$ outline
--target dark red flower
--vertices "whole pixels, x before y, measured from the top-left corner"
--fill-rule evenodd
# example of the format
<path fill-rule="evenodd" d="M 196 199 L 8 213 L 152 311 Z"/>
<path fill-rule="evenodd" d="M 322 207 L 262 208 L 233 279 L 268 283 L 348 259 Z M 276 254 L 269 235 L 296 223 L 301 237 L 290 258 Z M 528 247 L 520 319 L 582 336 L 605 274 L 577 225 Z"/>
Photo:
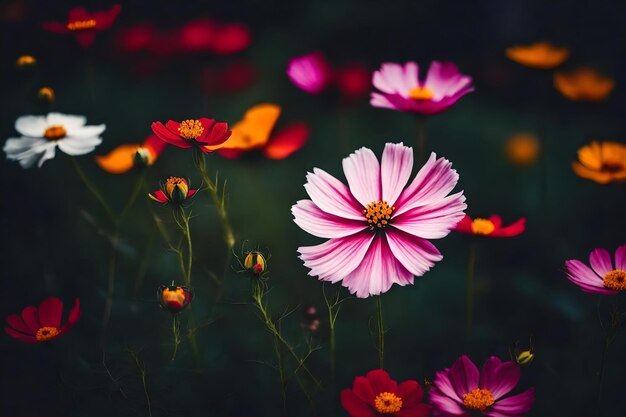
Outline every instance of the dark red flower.
<path fill-rule="evenodd" d="M 502 228 L 502 221 L 501 217 L 497 215 L 493 215 L 486 219 L 482 218 L 478 218 L 472 219 L 470 216 L 466 215 L 457 225 L 455 230 L 462 233 L 487 236 L 490 237 L 512 237 L 521 234 L 525 229 L 526 218 L 521 218 L 510 225 Z"/>
<path fill-rule="evenodd" d="M 251 41 L 250 33 L 247 27 L 239 23 L 220 23 L 208 18 L 201 18 L 189 22 L 182 26 L 178 35 L 178 41 L 180 50 L 190 52 L 211 52 L 225 55 L 239 52 L 247 48 Z"/>
<path fill-rule="evenodd" d="M 215 93 L 231 93 L 241 91 L 246 89 L 253 85 L 257 77 L 257 69 L 249 62 L 241 60 L 226 64 L 224 67 L 215 68 L 207 66 L 202 69 L 200 73 L 200 82 L 204 91 L 210 94 Z"/>
<path fill-rule="evenodd" d="M 157 291 L 157 297 L 162 308 L 175 314 L 181 311 L 191 303 L 193 296 L 192 290 L 185 286 L 169 285 L 171 286 L 161 285 Z"/>
<path fill-rule="evenodd" d="M 32 306 L 25 307 L 20 316 L 16 314 L 10 315 L 7 319 L 8 326 L 4 330 L 11 336 L 19 340 L 30 343 L 35 343 L 42 342 L 59 337 L 63 335 L 78 322 L 81 313 L 79 299 L 76 298 L 74 307 L 70 311 L 66 324 L 61 326 L 62 315 L 63 311 L 63 302 L 57 298 L 48 298 L 40 303 L 39 308 Z"/>
<path fill-rule="evenodd" d="M 190 148 L 194 146 L 199 146 L 202 151 L 206 153 L 212 152 L 215 150 L 230 137 L 232 132 L 228 128 L 227 123 L 221 122 L 216 123 L 214 119 L 201 118 L 199 119 L 190 119 L 177 122 L 170 120 L 164 125 L 160 122 L 152 122 L 152 129 L 155 135 L 164 141 L 180 148 Z"/>
<path fill-rule="evenodd" d="M 112 26 L 121 10 L 121 6 L 117 3 L 109 10 L 94 12 L 90 12 L 81 7 L 72 8 L 69 12 L 67 22 L 63 23 L 59 22 L 44 22 L 42 25 L 45 30 L 55 33 L 73 33 L 78 42 L 84 47 L 88 47 L 92 45 L 96 35 L 96 31 L 100 31 L 108 29 Z"/>
<path fill-rule="evenodd" d="M 337 70 L 335 76 L 335 82 L 342 96 L 350 100 L 361 98 L 367 95 L 370 91 L 371 79 L 371 72 L 362 64 L 355 63 L 348 65 Z"/>
<path fill-rule="evenodd" d="M 116 38 L 116 43 L 122 52 L 133 53 L 149 50 L 157 39 L 159 34 L 156 26 L 151 23 L 139 23 L 117 31 Z"/>
<path fill-rule="evenodd" d="M 414 417 L 425 417 L 429 415 L 433 406 L 421 402 L 424 392 L 418 383 L 412 379 L 399 384 L 395 381 L 383 370 L 372 370 L 365 377 L 359 376 L 355 378 L 352 389 L 346 389 L 341 392 L 341 404 L 351 417 L 372 417 L 381 416 Z"/>

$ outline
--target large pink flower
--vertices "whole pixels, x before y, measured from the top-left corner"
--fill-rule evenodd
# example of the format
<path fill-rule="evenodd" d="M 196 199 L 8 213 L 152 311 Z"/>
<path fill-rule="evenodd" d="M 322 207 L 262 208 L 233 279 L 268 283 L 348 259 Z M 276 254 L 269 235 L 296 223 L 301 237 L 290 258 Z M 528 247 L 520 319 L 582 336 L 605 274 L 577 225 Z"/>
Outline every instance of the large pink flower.
<path fill-rule="evenodd" d="M 384 63 L 379 71 L 374 72 L 372 85 L 383 93 L 372 92 L 370 104 L 375 107 L 379 107 L 425 115 L 432 115 L 444 111 L 453 105 L 463 96 L 473 91 L 472 78 L 459 72 L 458 68 L 454 63 L 433 61 L 430 66 L 425 80 L 421 81 L 418 76 L 419 70 L 416 62 L 408 62 L 404 66 L 394 63 Z"/>
<path fill-rule="evenodd" d="M 613 265 L 609 252 L 603 248 L 598 248 L 591 252 L 589 259 L 590 267 L 578 260 L 567 260 L 565 263 L 568 279 L 577 285 L 585 292 L 604 294 L 616 294 L 621 291 L 626 291 L 626 245 L 622 245 L 615 250 L 615 269 Z"/>
<path fill-rule="evenodd" d="M 380 162 L 369 148 L 361 148 L 343 160 L 343 170 L 348 182 L 348 186 L 317 167 L 307 175 L 307 182 L 304 186 L 311 199 L 298 201 L 292 208 L 295 223 L 308 233 L 329 240 L 319 245 L 298 248 L 305 266 L 311 269 L 309 275 L 334 283 L 339 281 L 353 293 L 362 298 L 387 292 L 394 283 L 401 286 L 412 284 L 414 276 L 421 276 L 443 257 L 435 246 L 426 239 L 444 238 L 463 217 L 466 206 L 463 192 L 448 195 L 457 184 L 458 175 L 447 159 L 439 158 L 433 153 L 408 187 L 404 188 L 410 178 L 413 166 L 413 149 L 400 144 L 387 143 Z"/>
<path fill-rule="evenodd" d="M 492 417 L 521 417 L 530 410 L 534 402 L 534 389 L 530 388 L 522 393 L 506 398 L 501 398 L 516 387 L 520 378 L 520 369 L 513 361 L 503 362 L 495 356 L 490 357 L 485 363 L 480 372 L 476 366 L 467 356 L 463 355 L 451 367 L 438 372 L 429 395 L 430 400 L 434 407 L 433 414 L 438 417 L 469 417 L 473 411 L 479 411 L 483 414 Z"/>

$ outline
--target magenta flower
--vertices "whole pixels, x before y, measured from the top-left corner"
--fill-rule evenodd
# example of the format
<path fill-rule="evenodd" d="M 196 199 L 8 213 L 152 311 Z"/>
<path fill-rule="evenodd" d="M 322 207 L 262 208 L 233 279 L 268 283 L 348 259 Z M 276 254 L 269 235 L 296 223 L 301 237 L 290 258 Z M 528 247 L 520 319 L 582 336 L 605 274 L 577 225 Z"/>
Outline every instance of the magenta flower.
<path fill-rule="evenodd" d="M 502 397 L 515 388 L 520 378 L 520 369 L 513 361 L 503 362 L 495 356 L 490 357 L 484 364 L 480 373 L 477 367 L 467 356 L 462 355 L 453 365 L 451 369 L 447 368 L 442 371 L 438 371 L 430 393 L 430 400 L 434 407 L 433 414 L 438 417 L 469 417 L 473 411 L 479 411 L 483 414 L 492 417 L 521 417 L 530 410 L 534 402 L 534 388 L 530 388 L 522 393 L 502 399 Z"/>
<path fill-rule="evenodd" d="M 589 259 L 590 267 L 578 260 L 567 260 L 565 263 L 568 279 L 579 286 L 585 292 L 604 294 L 617 294 L 618 292 L 626 290 L 626 245 L 622 245 L 615 250 L 615 269 L 613 265 L 609 252 L 604 249 L 598 248 L 591 252 Z"/>
<path fill-rule="evenodd" d="M 372 92 L 370 102 L 372 106 L 425 115 L 432 115 L 445 111 L 454 104 L 463 96 L 473 91 L 472 78 L 459 72 L 455 63 L 434 61 L 430 65 L 425 81 L 421 81 L 418 76 L 418 65 L 414 62 L 408 62 L 404 66 L 394 63 L 384 63 L 379 71 L 374 72 L 372 85 L 383 93 Z"/>
<path fill-rule="evenodd" d="M 463 191 L 448 196 L 457 183 L 458 175 L 446 158 L 439 158 L 433 153 L 408 187 L 404 188 L 410 178 L 413 166 L 413 149 L 403 145 L 386 143 L 381 163 L 370 149 L 362 148 L 343 160 L 343 170 L 348 182 L 347 186 L 321 169 L 315 168 L 307 176 L 307 182 L 304 187 L 311 199 L 298 201 L 292 208 L 295 223 L 309 234 L 330 240 L 318 245 L 297 248 L 305 265 L 310 269 L 309 275 L 324 281 L 340 282 L 360 299 L 386 292 L 395 283 L 401 286 L 413 283 L 414 276 L 421 276 L 443 258 L 435 246 L 426 239 L 444 238 L 463 217 L 466 206 Z"/>
<path fill-rule="evenodd" d="M 323 91 L 329 85 L 331 78 L 331 71 L 330 66 L 323 55 L 319 52 L 315 52 L 291 59 L 288 64 L 287 71 L 288 77 L 295 86 L 304 91 L 311 94 L 317 94 Z"/>

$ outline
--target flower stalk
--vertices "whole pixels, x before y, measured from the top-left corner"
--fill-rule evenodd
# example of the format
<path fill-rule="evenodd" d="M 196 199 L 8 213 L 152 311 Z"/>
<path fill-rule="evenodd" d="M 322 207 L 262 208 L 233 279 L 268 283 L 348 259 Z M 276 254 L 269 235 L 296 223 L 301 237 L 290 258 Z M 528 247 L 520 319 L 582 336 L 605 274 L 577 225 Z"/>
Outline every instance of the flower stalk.
<path fill-rule="evenodd" d="M 380 296 L 376 296 L 377 312 L 377 319 L 378 341 L 379 367 L 380 369 L 384 369 L 384 358 L 385 334 L 383 314 L 382 300 L 382 296 L 378 295 Z"/>

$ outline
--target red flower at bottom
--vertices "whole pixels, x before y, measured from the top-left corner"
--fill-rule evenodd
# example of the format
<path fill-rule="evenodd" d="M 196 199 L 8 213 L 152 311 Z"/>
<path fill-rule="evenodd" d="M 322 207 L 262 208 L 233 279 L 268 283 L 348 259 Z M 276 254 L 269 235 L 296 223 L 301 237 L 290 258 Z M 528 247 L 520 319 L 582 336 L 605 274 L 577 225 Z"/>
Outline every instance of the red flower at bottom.
<path fill-rule="evenodd" d="M 61 328 L 61 322 L 63 310 L 63 302 L 57 298 L 48 298 L 40 303 L 39 308 L 32 306 L 25 307 L 20 316 L 16 314 L 10 315 L 7 319 L 7 323 L 9 327 L 5 327 L 5 331 L 11 336 L 24 342 L 35 343 L 47 341 L 61 336 L 77 323 L 80 317 L 80 303 L 78 298 L 75 300 L 75 304 L 69 314 L 67 323 Z"/>
<path fill-rule="evenodd" d="M 341 404 L 351 417 L 372 417 L 381 416 L 414 417 L 427 417 L 430 413 L 433 406 L 421 402 L 424 392 L 417 382 L 412 379 L 399 384 L 390 377 L 384 370 L 372 370 L 365 377 L 357 376 L 354 381 L 352 389 L 346 389 L 341 392 Z"/>

